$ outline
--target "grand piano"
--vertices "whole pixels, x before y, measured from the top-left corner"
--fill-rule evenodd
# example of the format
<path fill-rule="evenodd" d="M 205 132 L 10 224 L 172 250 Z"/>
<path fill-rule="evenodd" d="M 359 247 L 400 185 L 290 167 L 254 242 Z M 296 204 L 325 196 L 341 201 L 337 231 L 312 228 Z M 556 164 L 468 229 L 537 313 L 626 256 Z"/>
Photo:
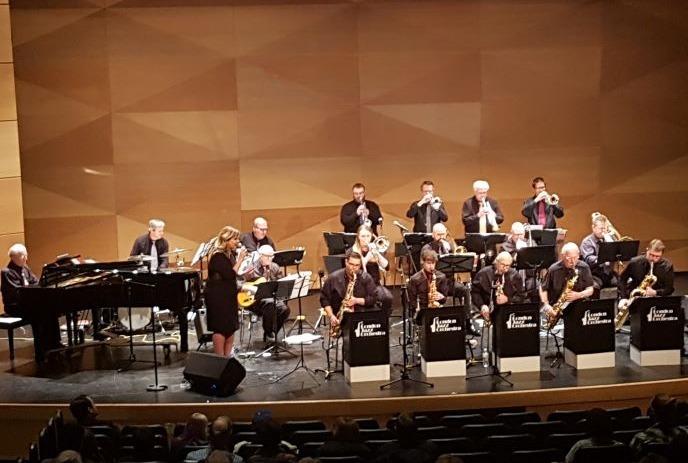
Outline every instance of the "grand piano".
<path fill-rule="evenodd" d="M 178 317 L 180 329 L 180 348 L 182 352 L 188 351 L 188 328 L 187 313 L 201 304 L 201 285 L 200 272 L 189 269 L 165 269 L 151 273 L 145 264 L 139 261 L 125 261 L 86 263 L 79 261 L 77 256 L 63 256 L 44 267 L 38 284 L 19 288 L 18 298 L 25 315 L 34 325 L 38 323 L 48 325 L 64 314 L 67 319 L 68 341 L 70 346 L 80 342 L 75 325 L 76 315 L 82 310 L 123 307 L 158 307 L 168 309 Z M 35 336 L 34 345 L 37 359 L 42 359 L 45 351 L 43 340 Z"/>

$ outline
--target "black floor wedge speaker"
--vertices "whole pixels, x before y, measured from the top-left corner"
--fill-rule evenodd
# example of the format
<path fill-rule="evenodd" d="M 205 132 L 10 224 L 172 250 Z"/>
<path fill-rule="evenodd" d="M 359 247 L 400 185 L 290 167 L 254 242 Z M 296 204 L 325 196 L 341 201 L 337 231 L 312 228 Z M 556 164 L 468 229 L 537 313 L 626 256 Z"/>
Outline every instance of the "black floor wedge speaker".
<path fill-rule="evenodd" d="M 227 396 L 233 393 L 246 375 L 246 371 L 242 364 L 234 358 L 227 358 L 213 354 L 196 352 L 189 352 L 187 356 L 186 364 L 183 374 L 184 378 L 191 383 L 191 389 L 204 395 L 219 396 Z"/>

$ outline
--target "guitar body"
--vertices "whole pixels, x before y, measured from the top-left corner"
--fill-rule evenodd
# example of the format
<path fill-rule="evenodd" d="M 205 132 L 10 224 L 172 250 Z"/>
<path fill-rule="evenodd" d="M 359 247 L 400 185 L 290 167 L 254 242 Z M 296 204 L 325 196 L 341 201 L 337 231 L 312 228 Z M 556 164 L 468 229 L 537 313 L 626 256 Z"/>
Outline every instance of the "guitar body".
<path fill-rule="evenodd" d="M 243 290 L 238 292 L 237 297 L 238 304 L 240 308 L 246 308 L 251 306 L 255 302 L 254 293 L 248 290 Z M 243 286 L 256 286 L 267 281 L 263 276 L 253 281 L 245 283 Z"/>

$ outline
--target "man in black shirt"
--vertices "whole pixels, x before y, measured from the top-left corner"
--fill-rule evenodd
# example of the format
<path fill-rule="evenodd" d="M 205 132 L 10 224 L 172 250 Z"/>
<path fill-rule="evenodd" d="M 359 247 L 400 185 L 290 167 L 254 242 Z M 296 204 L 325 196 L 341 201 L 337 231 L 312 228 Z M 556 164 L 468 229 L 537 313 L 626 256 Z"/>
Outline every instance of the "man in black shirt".
<path fill-rule="evenodd" d="M 589 266 L 584 262 L 580 260 L 580 251 L 576 243 L 568 242 L 561 248 L 561 259 L 550 266 L 544 279 L 540 293 L 540 299 L 543 305 L 542 309 L 548 317 L 553 316 L 552 304 L 556 303 L 565 289 L 569 280 L 577 273 L 578 277 L 572 290 L 567 293 L 566 299 L 567 303 L 573 302 L 577 300 L 588 298 L 592 296 L 594 284 Z"/>
<path fill-rule="evenodd" d="M 645 255 L 637 256 L 632 259 L 624 269 L 620 276 L 618 286 L 620 299 L 627 299 L 632 291 L 636 288 L 649 273 L 652 263 L 652 273 L 656 276 L 657 280 L 654 285 L 645 291 L 645 296 L 649 297 L 662 296 L 670 296 L 674 291 L 674 271 L 672 263 L 664 257 L 665 244 L 659 239 L 653 239 L 649 244 L 647 249 Z M 621 300 L 618 304 L 622 304 Z"/>
<path fill-rule="evenodd" d="M 361 273 L 362 259 L 360 254 L 350 251 L 345 260 L 345 268 L 334 271 L 328 277 L 323 286 L 320 296 L 320 302 L 328 317 L 332 327 L 337 326 L 339 322 L 337 315 L 342 305 L 354 311 L 371 310 L 376 302 L 376 287 L 372 277 L 367 273 Z M 353 295 L 352 299 L 344 300 L 349 283 L 356 274 L 356 280 L 353 287 Z"/>
<path fill-rule="evenodd" d="M 608 262 L 598 262 L 599 247 L 601 243 L 613 240 L 608 233 L 608 219 L 603 215 L 596 215 L 592 221 L 592 233 L 584 238 L 580 248 L 583 260 L 590 267 L 593 277 L 594 282 L 599 289 L 607 287 L 612 287 L 617 285 L 616 274 L 613 269 L 612 263 Z"/>
<path fill-rule="evenodd" d="M 532 186 L 534 190 L 534 196 L 525 200 L 521 211 L 523 215 L 531 225 L 541 225 L 545 228 L 551 229 L 556 227 L 556 218 L 562 218 L 564 215 L 564 209 L 559 205 L 558 196 L 555 201 L 550 194 L 546 191 L 546 185 L 543 177 L 535 177 L 532 182 Z"/>
<path fill-rule="evenodd" d="M 445 222 L 449 219 L 444 205 L 440 199 L 434 195 L 434 182 L 427 180 L 421 184 L 421 198 L 416 202 L 412 202 L 405 216 L 414 219 L 414 224 L 413 231 L 417 233 L 431 233 L 434 225 L 440 222 Z"/>
<path fill-rule="evenodd" d="M 355 183 L 352 188 L 353 199 L 342 206 L 340 213 L 340 221 L 344 228 L 344 232 L 349 233 L 356 233 L 360 225 L 367 225 L 372 229 L 374 234 L 378 236 L 378 228 L 383 219 L 378 205 L 374 202 L 367 199 L 365 195 L 365 186 L 361 183 Z"/>
<path fill-rule="evenodd" d="M 271 246 L 276 251 L 276 247 L 274 241 L 267 235 L 268 231 L 268 224 L 265 218 L 261 217 L 256 217 L 253 222 L 252 231 L 243 233 L 240 238 L 241 244 L 245 247 L 248 252 L 252 252 L 257 251 L 260 246 L 267 245 Z"/>
<path fill-rule="evenodd" d="M 434 251 L 439 255 L 447 254 L 451 253 L 453 249 L 447 237 L 448 233 L 447 229 L 445 225 L 441 223 L 438 223 L 433 226 L 432 231 L 432 235 L 433 241 L 424 245 L 421 249 L 421 252 L 426 249 L 430 249 Z"/>
<path fill-rule="evenodd" d="M 520 274 L 515 269 L 511 268 L 513 261 L 512 257 L 507 251 L 502 251 L 497 256 L 492 266 L 485 267 L 476 274 L 473 282 L 471 291 L 473 304 L 478 309 L 485 320 L 490 320 L 491 299 L 494 303 L 494 308 L 505 304 L 522 303 L 526 298 L 523 281 Z"/>
<path fill-rule="evenodd" d="M 11 260 L 1 272 L 0 289 L 6 314 L 15 317 L 26 317 L 19 301 L 18 288 L 38 284 L 37 278 L 26 264 L 28 255 L 26 248 L 23 244 L 13 244 L 7 253 Z M 59 322 L 56 316 L 52 315 L 51 311 L 46 310 L 44 317 L 30 318 L 34 339 L 34 344 L 37 360 L 41 360 L 45 351 L 61 347 Z"/>
<path fill-rule="evenodd" d="M 489 233 L 499 231 L 499 225 L 503 222 L 504 217 L 497 201 L 493 198 L 488 197 L 489 183 L 483 180 L 477 180 L 473 184 L 474 195 L 464 201 L 462 209 L 462 219 L 465 229 L 465 233 Z"/>
<path fill-rule="evenodd" d="M 129 256 L 145 255 L 150 256 L 154 259 L 150 263 L 150 267 L 151 271 L 167 268 L 169 261 L 168 257 L 163 255 L 169 251 L 169 245 L 167 241 L 163 236 L 164 232 L 165 222 L 158 219 L 151 219 L 149 222 L 148 233 L 136 238 Z"/>
<path fill-rule="evenodd" d="M 443 273 L 435 270 L 436 264 L 438 260 L 438 254 L 429 248 L 421 252 L 421 270 L 410 277 L 408 284 L 408 292 L 410 308 L 412 310 L 427 308 L 431 302 L 435 302 L 442 306 L 446 300 L 448 295 L 452 293 L 451 283 Z M 429 302 L 429 290 L 434 276 L 436 290 L 434 299 Z"/>

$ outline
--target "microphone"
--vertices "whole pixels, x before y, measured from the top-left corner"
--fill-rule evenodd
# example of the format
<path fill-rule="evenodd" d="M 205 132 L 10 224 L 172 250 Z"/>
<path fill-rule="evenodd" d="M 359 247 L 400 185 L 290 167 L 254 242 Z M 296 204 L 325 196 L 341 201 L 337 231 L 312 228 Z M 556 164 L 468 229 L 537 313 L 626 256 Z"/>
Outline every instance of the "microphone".
<path fill-rule="evenodd" d="M 409 232 L 408 228 L 407 228 L 399 222 L 396 220 L 394 220 L 393 223 L 395 226 L 399 227 L 402 231 Z"/>

